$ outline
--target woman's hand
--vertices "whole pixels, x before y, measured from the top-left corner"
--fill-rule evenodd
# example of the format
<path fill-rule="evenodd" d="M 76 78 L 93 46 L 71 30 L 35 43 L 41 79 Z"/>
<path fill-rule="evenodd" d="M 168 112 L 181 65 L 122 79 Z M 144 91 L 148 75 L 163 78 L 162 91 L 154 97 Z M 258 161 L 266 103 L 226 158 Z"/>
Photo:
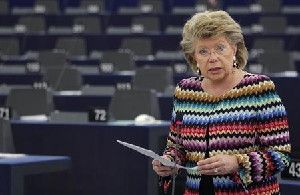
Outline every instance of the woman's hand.
<path fill-rule="evenodd" d="M 171 175 L 177 172 L 179 170 L 173 167 L 170 167 L 162 165 L 158 160 L 154 160 L 152 161 L 153 169 L 158 175 L 163 177 Z M 163 156 L 161 157 L 168 159 L 167 157 Z"/>
<path fill-rule="evenodd" d="M 198 164 L 198 168 L 201 174 L 208 175 L 223 175 L 232 173 L 237 171 L 239 166 L 238 163 L 236 156 L 232 155 L 227 155 L 221 154 L 202 160 L 198 161 L 197 166 Z"/>

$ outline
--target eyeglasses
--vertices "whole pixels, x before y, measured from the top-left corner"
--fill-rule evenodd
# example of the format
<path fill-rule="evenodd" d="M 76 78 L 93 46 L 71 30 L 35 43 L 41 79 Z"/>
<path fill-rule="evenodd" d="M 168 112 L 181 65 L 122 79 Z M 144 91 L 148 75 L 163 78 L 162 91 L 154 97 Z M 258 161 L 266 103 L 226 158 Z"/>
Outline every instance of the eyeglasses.
<path fill-rule="evenodd" d="M 219 55 L 223 55 L 227 54 L 227 53 L 229 50 L 228 46 L 227 46 L 223 44 L 218 44 L 212 49 L 204 48 L 200 48 L 198 52 L 202 57 L 206 57 L 210 56 L 213 51 L 214 53 Z"/>

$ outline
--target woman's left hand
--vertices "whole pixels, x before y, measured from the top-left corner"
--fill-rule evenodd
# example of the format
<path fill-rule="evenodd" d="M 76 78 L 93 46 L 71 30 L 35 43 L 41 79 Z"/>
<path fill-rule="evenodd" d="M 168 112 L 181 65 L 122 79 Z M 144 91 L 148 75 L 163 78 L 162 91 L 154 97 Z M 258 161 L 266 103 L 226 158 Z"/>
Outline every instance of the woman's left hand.
<path fill-rule="evenodd" d="M 198 164 L 198 170 L 199 170 L 201 174 L 208 175 L 223 175 L 232 173 L 237 171 L 238 169 L 238 161 L 236 157 L 237 156 L 231 155 L 220 154 L 203 160 L 198 161 L 197 166 Z"/>

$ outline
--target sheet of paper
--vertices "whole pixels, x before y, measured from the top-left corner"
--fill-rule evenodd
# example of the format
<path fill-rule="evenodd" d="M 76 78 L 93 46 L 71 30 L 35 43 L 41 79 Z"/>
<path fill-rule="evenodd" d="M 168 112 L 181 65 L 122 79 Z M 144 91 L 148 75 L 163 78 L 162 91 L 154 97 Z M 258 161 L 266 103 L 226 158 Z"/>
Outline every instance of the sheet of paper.
<path fill-rule="evenodd" d="M 140 153 L 153 159 L 159 160 L 164 166 L 174 167 L 189 170 L 195 170 L 198 168 L 196 167 L 185 167 L 175 163 L 169 160 L 162 157 L 151 150 L 146 149 L 139 146 L 118 140 L 117 141 L 118 143 L 124 146 L 134 150 Z"/>

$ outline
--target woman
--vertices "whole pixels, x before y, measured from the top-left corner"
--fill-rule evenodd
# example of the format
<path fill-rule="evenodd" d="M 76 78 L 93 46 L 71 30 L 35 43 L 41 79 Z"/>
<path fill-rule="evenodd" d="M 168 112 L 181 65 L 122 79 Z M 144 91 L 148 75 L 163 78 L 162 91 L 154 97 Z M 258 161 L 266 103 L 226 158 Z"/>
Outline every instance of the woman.
<path fill-rule="evenodd" d="M 172 116 L 172 122 L 166 148 L 163 155 L 166 158 L 188 167 L 197 167 L 197 169 L 187 171 L 187 177 L 184 195 L 201 194 L 205 195 L 214 194 L 279 194 L 280 190 L 276 175 L 282 171 L 289 163 L 289 156 L 290 150 L 288 124 L 285 109 L 275 90 L 274 84 L 267 76 L 251 74 L 243 70 L 246 64 L 248 56 L 240 26 L 224 11 L 210 11 L 202 13 L 197 13 L 184 25 L 181 45 L 188 63 L 198 72 L 199 76 L 182 80 L 176 87 L 174 99 L 174 108 Z M 163 177 L 172 175 L 176 171 L 171 167 L 165 167 L 156 160 L 152 161 L 154 172 Z"/>

